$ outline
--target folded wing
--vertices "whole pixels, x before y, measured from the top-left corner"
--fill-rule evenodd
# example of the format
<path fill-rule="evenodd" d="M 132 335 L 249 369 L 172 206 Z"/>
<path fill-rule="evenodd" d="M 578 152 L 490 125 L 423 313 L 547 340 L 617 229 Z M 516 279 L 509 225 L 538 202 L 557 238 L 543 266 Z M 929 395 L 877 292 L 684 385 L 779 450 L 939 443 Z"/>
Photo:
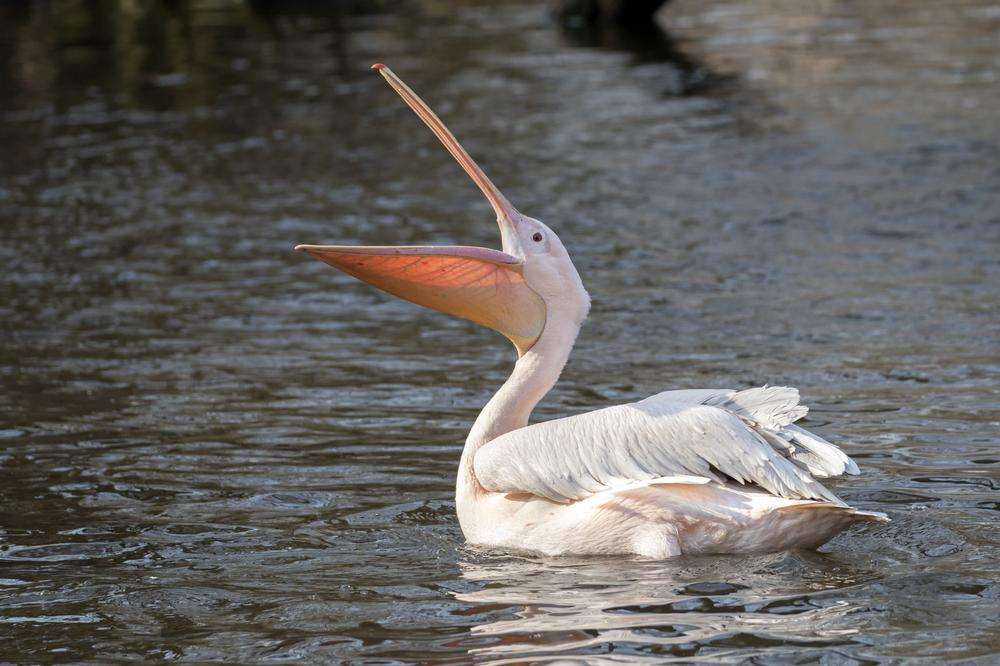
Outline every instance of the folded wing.
<path fill-rule="evenodd" d="M 599 492 L 669 477 L 696 477 L 718 483 L 733 482 L 756 485 L 771 493 L 789 499 L 813 499 L 844 504 L 815 479 L 857 472 L 857 466 L 834 445 L 792 424 L 808 411 L 798 404 L 798 390 L 785 387 L 765 387 L 737 392 L 722 390 L 667 391 L 638 402 L 529 426 L 503 435 L 478 450 L 473 464 L 476 477 L 487 490 L 498 492 L 526 492 L 562 503 L 582 499 Z"/>

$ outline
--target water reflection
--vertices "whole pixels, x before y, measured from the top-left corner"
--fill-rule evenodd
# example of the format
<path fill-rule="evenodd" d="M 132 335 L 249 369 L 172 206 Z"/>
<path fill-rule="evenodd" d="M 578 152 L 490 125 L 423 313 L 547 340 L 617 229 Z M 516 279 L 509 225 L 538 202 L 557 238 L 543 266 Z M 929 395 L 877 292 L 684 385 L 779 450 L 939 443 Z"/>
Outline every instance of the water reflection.
<path fill-rule="evenodd" d="M 455 593 L 456 598 L 473 605 L 468 612 L 498 615 L 497 609 L 504 609 L 500 618 L 472 627 L 469 655 L 491 658 L 491 664 L 562 655 L 605 656 L 589 663 L 662 663 L 663 658 L 720 658 L 741 650 L 742 658 L 759 651 L 774 656 L 813 650 L 818 654 L 828 649 L 851 644 L 859 630 L 847 616 L 859 610 L 860 604 L 845 598 L 844 590 L 875 580 L 879 574 L 818 553 L 788 553 L 753 557 L 683 558 L 669 563 L 599 558 L 580 560 L 485 559 L 472 554 L 461 562 L 463 579 L 474 582 L 474 590 Z M 731 579 L 734 571 L 742 572 L 738 582 Z"/>
<path fill-rule="evenodd" d="M 225 9 L 200 3 L 157 0 L 135 4 L 101 0 L 76 6 L 71 3 L 6 3 L 0 9 L 0 89 L 10 96 L 6 107 L 32 108 L 45 103 L 72 103 L 85 87 L 115 92 L 110 101 L 116 106 L 167 109 L 190 109 L 214 103 L 229 84 L 258 82 L 275 75 L 288 58 L 312 58 L 315 70 L 343 75 L 360 68 L 350 55 L 355 32 L 350 24 L 398 8 L 394 3 L 300 3 L 250 2 Z M 314 37 L 303 43 L 305 34 Z"/>

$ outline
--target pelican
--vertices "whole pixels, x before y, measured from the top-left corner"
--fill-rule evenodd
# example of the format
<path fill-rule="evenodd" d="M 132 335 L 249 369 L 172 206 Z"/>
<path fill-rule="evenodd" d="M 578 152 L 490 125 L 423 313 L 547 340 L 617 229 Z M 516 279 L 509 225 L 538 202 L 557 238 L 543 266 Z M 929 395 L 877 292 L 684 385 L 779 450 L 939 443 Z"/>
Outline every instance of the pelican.
<path fill-rule="evenodd" d="M 469 544 L 550 555 L 627 555 L 663 559 L 685 554 L 753 553 L 818 547 L 854 522 L 889 520 L 885 515 L 851 508 L 818 481 L 859 471 L 855 463 L 836 446 L 794 424 L 807 413 L 795 388 L 772 386 L 735 391 L 723 389 L 670 390 L 636 402 L 529 425 L 531 411 L 559 379 L 590 306 L 590 298 L 562 241 L 548 226 L 515 210 L 426 103 L 384 64 L 375 68 L 437 137 L 484 194 L 497 215 L 503 250 L 462 246 L 345 246 L 299 245 L 295 248 L 392 295 L 497 330 L 511 341 L 519 354 L 511 375 L 480 412 L 465 442 L 456 482 L 456 508 L 461 528 Z"/>

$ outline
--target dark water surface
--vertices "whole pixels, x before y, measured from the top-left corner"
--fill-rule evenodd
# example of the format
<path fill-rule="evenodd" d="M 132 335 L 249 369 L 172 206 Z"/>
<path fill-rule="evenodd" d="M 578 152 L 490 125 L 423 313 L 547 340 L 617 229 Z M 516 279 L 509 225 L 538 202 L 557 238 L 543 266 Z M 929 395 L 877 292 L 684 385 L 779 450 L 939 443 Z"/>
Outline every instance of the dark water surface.
<path fill-rule="evenodd" d="M 989 0 L 903 1 L 677 0 L 662 17 L 668 31 L 560 30 L 535 2 L 445 3 L 415 0 L 370 13 L 275 13 L 267 3 L 89 3 L 6 4 L 0 18 L 0 662 L 99 662 L 134 660 L 399 663 L 539 662 L 574 656 L 589 663 L 864 663 L 995 663 L 1000 653 L 1000 315 L 1000 9 Z M 497 335 L 387 297 L 291 250 L 296 242 L 499 244 L 489 208 L 446 153 L 367 65 L 385 60 L 432 103 L 520 209 L 551 224 L 569 245 L 595 303 L 563 380 L 539 408 L 536 419 L 575 413 L 673 388 L 794 384 L 812 408 L 807 425 L 846 447 L 865 475 L 832 485 L 848 502 L 892 515 L 893 524 L 848 532 L 815 553 L 689 558 L 663 563 L 616 559 L 545 559 L 476 551 L 463 545 L 451 498 L 461 443 L 475 415 L 512 366 L 514 350 Z"/>

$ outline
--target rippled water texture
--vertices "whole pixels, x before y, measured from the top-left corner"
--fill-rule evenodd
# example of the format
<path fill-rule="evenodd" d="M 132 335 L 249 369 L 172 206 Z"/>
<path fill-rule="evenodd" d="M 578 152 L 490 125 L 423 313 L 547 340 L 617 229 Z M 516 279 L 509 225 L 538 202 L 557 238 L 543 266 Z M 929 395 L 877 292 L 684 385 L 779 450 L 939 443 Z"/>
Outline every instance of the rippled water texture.
<path fill-rule="evenodd" d="M 0 8 L 0 614 L 0 661 L 61 662 L 138 660 L 400 663 L 529 662 L 576 655 L 590 663 L 903 663 L 925 654 L 937 662 L 994 663 L 1000 650 L 1000 538 L 997 531 L 1000 452 L 1000 10 L 989 0 L 855 2 L 779 0 L 675 1 L 660 16 L 664 30 L 560 29 L 537 2 L 375 3 L 364 13 L 311 13 L 312 4 L 150 2 L 10 3 Z M 291 250 L 296 242 L 498 244 L 489 208 L 456 165 L 368 65 L 385 60 L 429 100 L 520 209 L 551 224 L 568 243 L 595 303 L 563 380 L 535 414 L 540 420 L 634 399 L 668 388 L 794 384 L 812 408 L 807 426 L 846 446 L 865 475 L 832 485 L 848 502 L 892 515 L 892 525 L 850 531 L 815 552 L 651 562 L 618 559 L 544 559 L 468 549 L 454 517 L 453 484 L 461 443 L 473 418 L 512 366 L 514 350 L 497 335 L 387 297 Z"/>

